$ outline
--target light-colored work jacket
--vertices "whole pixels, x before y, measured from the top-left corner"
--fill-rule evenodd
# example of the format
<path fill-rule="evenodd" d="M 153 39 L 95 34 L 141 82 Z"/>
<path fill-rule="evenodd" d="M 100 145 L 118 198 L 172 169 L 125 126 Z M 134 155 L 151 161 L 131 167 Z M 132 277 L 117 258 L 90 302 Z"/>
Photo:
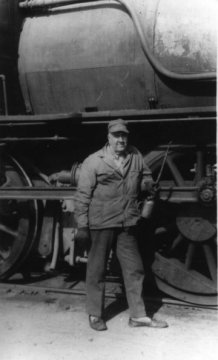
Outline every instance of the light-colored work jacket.
<path fill-rule="evenodd" d="M 117 227 L 127 227 L 136 225 L 140 215 L 138 203 L 138 198 L 140 191 L 141 184 L 152 181 L 151 171 L 145 163 L 141 153 L 133 146 L 128 147 L 127 155 L 124 160 L 122 166 L 122 171 L 118 168 L 110 154 L 107 145 L 100 150 L 86 158 L 82 165 L 78 185 L 76 200 L 76 215 L 78 227 L 88 227 L 91 229 L 99 229 Z"/>

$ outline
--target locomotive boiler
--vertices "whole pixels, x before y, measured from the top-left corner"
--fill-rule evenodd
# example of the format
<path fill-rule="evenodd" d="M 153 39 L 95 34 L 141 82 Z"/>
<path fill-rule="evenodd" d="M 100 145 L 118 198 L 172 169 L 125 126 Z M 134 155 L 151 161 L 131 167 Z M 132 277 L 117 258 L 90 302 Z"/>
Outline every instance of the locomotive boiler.
<path fill-rule="evenodd" d="M 46 264 L 49 269 L 60 268 L 63 262 L 74 268 L 87 260 L 87 249 L 78 249 L 74 240 L 76 231 L 73 201 L 81 163 L 86 156 L 104 145 L 107 121 L 123 117 L 128 123 L 131 135 L 130 141 L 140 149 L 152 171 L 155 180 L 161 174 L 153 217 L 141 225 L 140 241 L 143 255 L 150 254 L 146 262 L 150 264 L 157 287 L 164 292 L 182 300 L 205 305 L 215 305 L 217 300 L 216 185 L 216 15 L 217 1 L 191 0 L 187 3 L 180 0 L 100 0 L 96 1 L 62 0 L 0 0 L 0 278 L 4 280 L 23 268 L 27 262 L 30 269 L 34 262 Z M 150 242 L 153 252 L 143 251 Z"/>

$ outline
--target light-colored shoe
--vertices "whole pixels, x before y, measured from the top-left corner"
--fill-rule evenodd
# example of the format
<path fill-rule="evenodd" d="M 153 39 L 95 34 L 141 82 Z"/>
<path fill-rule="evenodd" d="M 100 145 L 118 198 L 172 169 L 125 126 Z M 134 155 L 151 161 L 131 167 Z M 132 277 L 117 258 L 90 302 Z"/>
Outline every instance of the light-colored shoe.
<path fill-rule="evenodd" d="M 148 318 L 150 317 L 145 317 L 143 318 L 130 318 L 129 321 L 129 326 L 132 327 L 143 327 L 143 326 L 155 328 L 164 328 L 168 327 L 168 325 L 166 321 L 164 321 Z"/>

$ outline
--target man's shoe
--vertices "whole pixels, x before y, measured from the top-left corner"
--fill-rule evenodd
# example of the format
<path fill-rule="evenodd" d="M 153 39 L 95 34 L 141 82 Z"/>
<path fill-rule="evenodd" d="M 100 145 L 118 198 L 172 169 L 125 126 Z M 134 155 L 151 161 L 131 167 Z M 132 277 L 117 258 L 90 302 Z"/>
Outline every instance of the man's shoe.
<path fill-rule="evenodd" d="M 155 328 L 164 328 L 168 327 L 168 326 L 167 322 L 154 319 L 148 318 L 150 317 L 145 317 L 143 320 L 143 318 L 138 320 L 130 318 L 129 321 L 129 326 L 132 327 L 143 327 L 143 326 Z"/>
<path fill-rule="evenodd" d="M 90 315 L 89 316 L 89 323 L 91 328 L 97 331 L 102 331 L 107 330 L 107 327 L 105 322 L 102 318 Z"/>

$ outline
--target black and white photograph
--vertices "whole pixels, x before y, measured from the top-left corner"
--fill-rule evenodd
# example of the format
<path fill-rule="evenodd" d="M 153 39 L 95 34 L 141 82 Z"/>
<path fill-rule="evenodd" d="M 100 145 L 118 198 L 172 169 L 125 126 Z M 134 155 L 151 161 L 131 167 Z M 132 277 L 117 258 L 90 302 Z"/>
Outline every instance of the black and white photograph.
<path fill-rule="evenodd" d="M 217 208 L 217 98 L 218 0 L 0 0 L 0 360 L 216 360 L 218 356 Z"/>

